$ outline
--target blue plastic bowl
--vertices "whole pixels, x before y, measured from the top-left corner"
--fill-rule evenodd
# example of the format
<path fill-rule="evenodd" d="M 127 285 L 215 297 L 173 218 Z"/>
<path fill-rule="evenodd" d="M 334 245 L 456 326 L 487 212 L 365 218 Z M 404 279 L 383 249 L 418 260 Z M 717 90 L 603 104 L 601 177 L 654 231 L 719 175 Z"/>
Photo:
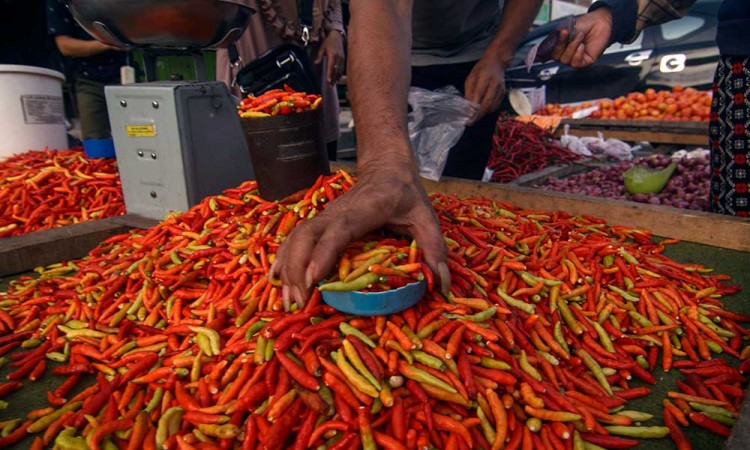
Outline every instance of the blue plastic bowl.
<path fill-rule="evenodd" d="M 421 281 L 411 283 L 399 288 L 387 291 L 377 292 L 345 291 L 321 291 L 323 301 L 337 310 L 348 314 L 366 316 L 386 315 L 402 311 L 418 303 L 426 293 L 426 281 Z"/>

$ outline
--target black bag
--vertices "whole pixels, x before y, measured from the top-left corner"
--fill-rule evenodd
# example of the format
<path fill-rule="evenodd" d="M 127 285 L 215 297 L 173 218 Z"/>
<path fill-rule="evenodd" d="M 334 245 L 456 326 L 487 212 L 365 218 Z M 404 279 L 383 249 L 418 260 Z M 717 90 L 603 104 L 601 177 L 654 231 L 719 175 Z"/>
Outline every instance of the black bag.
<path fill-rule="evenodd" d="M 243 94 L 259 95 L 271 89 L 283 89 L 285 84 L 298 91 L 320 94 L 319 84 L 306 49 L 298 45 L 286 43 L 266 52 L 240 69 L 235 78 L 235 82 L 240 88 Z M 309 31 L 312 27 L 313 0 L 303 0 L 299 3 L 298 18 L 298 25 L 302 31 L 302 39 L 306 47 L 309 36 Z M 230 62 L 234 67 L 241 61 L 236 47 L 233 43 L 229 48 L 229 56 Z"/>
<path fill-rule="evenodd" d="M 312 64 L 306 50 L 294 44 L 286 43 L 268 51 L 256 59 L 246 64 L 237 74 L 235 80 L 243 94 L 259 95 L 271 89 L 283 89 L 285 84 L 298 91 L 319 94 L 319 85 L 316 81 Z M 230 47 L 230 60 L 232 60 L 232 51 Z"/>

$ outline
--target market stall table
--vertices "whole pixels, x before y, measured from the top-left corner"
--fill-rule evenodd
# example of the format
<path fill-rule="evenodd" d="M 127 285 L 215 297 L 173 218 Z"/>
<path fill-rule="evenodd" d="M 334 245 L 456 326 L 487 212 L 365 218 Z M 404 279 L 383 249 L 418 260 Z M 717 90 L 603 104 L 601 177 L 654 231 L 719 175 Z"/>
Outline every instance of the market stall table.
<path fill-rule="evenodd" d="M 499 200 L 508 199 L 525 207 L 543 211 L 549 211 L 561 209 L 574 214 L 588 214 L 605 217 L 611 225 L 627 223 L 630 227 L 650 228 L 661 229 L 656 234 L 667 236 L 682 235 L 683 239 L 701 242 L 708 241 L 709 245 L 682 243 L 668 248 L 666 255 L 682 263 L 699 263 L 712 268 L 718 273 L 724 273 L 732 276 L 732 284 L 738 284 L 746 288 L 750 285 L 749 273 L 745 269 L 750 266 L 750 235 L 747 222 L 703 214 L 693 214 L 682 211 L 665 211 L 664 209 L 625 205 L 615 202 L 576 199 L 569 196 L 549 195 L 521 188 L 502 187 L 456 180 L 447 180 L 438 184 L 428 184 L 427 190 L 458 194 L 463 197 L 482 195 Z M 42 386 L 31 384 L 7 398 L 11 403 L 10 409 L 0 413 L 0 420 L 44 405 L 45 399 L 40 395 L 45 391 L 34 392 Z M 698 449 L 721 444 L 722 440 L 708 434 L 693 425 L 686 431 Z M 649 397 L 628 404 L 628 408 L 654 412 L 659 418 L 659 404 L 652 399 L 664 397 L 663 392 L 654 391 Z M 742 301 L 748 297 L 746 291 L 723 299 L 728 308 L 735 311 L 750 312 L 750 303 Z M 678 372 L 674 368 L 662 381 L 660 369 L 655 369 L 654 374 L 660 378 L 660 385 L 672 389 L 672 383 Z M 640 448 L 672 448 L 672 443 L 666 439 L 645 442 Z M 734 248 L 742 251 L 729 250 L 725 248 Z M 733 448 L 746 448 L 741 445 Z"/>

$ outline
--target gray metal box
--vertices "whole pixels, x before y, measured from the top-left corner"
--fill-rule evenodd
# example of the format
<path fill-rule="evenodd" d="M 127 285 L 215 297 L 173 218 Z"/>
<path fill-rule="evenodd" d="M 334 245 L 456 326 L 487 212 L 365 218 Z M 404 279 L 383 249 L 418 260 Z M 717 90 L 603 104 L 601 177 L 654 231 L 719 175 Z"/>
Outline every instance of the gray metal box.
<path fill-rule="evenodd" d="M 127 213 L 160 220 L 171 211 L 184 211 L 207 197 L 255 178 L 250 156 L 236 108 L 225 85 L 221 82 L 180 81 L 176 82 L 155 82 L 106 87 L 105 92 Z"/>

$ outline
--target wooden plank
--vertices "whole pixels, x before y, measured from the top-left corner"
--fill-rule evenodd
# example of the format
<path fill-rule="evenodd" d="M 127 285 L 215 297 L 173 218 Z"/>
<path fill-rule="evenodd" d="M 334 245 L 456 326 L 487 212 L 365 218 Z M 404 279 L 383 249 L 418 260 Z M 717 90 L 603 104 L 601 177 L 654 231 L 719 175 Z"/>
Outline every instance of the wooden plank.
<path fill-rule="evenodd" d="M 59 228 L 35 232 L 24 235 L 0 239 L 0 277 L 29 271 L 35 267 L 80 258 L 84 256 L 92 249 L 102 241 L 114 235 L 126 232 L 135 227 L 145 227 L 153 225 L 157 221 L 150 221 L 132 217 L 124 216 L 84 222 Z"/>
<path fill-rule="evenodd" d="M 611 129 L 595 129 L 570 127 L 569 132 L 578 137 L 597 137 L 601 132 L 605 139 L 613 138 L 628 142 L 646 142 L 664 144 L 676 144 L 701 146 L 706 147 L 708 144 L 708 133 L 704 134 L 695 134 L 671 132 L 649 131 L 634 131 Z M 558 138 L 564 134 L 563 129 L 558 129 L 553 135 Z"/>
<path fill-rule="evenodd" d="M 600 131 L 607 138 L 613 138 L 631 142 L 641 142 L 664 143 L 706 146 L 708 142 L 708 122 L 670 121 L 616 120 L 602 119 L 564 119 L 560 125 L 569 125 L 569 129 L 575 131 L 575 135 L 580 137 L 587 136 L 596 137 Z M 556 130 L 554 135 L 559 138 L 564 132 L 564 127 L 560 126 Z"/>
<path fill-rule="evenodd" d="M 570 194 L 554 192 L 506 184 L 487 183 L 447 177 L 438 182 L 422 179 L 423 184 L 428 192 L 455 193 L 462 197 L 483 196 L 491 199 L 507 201 L 524 208 L 551 211 L 561 210 L 573 215 L 589 215 L 601 218 L 607 221 L 609 225 L 620 225 L 634 228 L 651 230 L 655 235 L 708 245 L 715 247 L 750 252 L 750 220 L 735 217 L 668 207 L 592 197 L 581 197 Z M 354 175 L 356 168 L 354 164 L 338 162 L 332 164 L 332 169 L 343 168 Z"/>
<path fill-rule="evenodd" d="M 708 134 L 708 122 L 682 121 L 642 120 L 591 119 L 571 119 L 567 118 L 562 120 L 561 125 L 569 124 L 571 127 L 582 128 L 615 129 L 644 130 L 664 131 L 676 133 Z"/>

